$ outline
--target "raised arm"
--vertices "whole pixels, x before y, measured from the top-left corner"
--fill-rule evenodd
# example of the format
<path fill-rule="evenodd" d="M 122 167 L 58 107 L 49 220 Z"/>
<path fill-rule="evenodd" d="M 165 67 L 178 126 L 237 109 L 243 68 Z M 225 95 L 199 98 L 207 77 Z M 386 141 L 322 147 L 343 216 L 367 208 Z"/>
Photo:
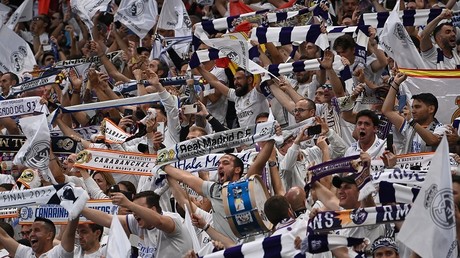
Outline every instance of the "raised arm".
<path fill-rule="evenodd" d="M 448 9 L 444 9 L 441 13 L 440 15 L 439 15 L 426 25 L 425 29 L 422 32 L 420 36 L 420 50 L 421 52 L 425 52 L 431 49 L 433 46 L 431 38 L 431 35 L 437 26 L 440 21 L 444 19 L 450 19 L 452 16 L 452 11 Z"/>
<path fill-rule="evenodd" d="M 61 245 L 66 252 L 72 252 L 74 251 L 75 243 L 75 235 L 79 220 L 78 216 L 76 219 L 69 221 L 65 229 L 61 239 Z"/>
<path fill-rule="evenodd" d="M 150 208 L 142 206 L 128 200 L 124 193 L 116 192 L 111 194 L 111 198 L 113 203 L 124 207 L 128 209 L 134 213 L 138 217 L 142 219 L 145 223 L 148 228 L 152 228 L 154 227 L 168 234 L 172 233 L 176 230 L 176 225 L 174 221 L 171 217 L 162 215 L 157 212 L 155 208 Z"/>
<path fill-rule="evenodd" d="M 14 257 L 16 252 L 19 245 L 19 243 L 14 239 L 7 234 L 5 230 L 1 227 L 0 228 L 0 241 L 5 249 L 8 251 L 10 256 L 13 257 Z"/>
<path fill-rule="evenodd" d="M 196 192 L 201 195 L 203 195 L 202 187 L 204 180 L 196 176 L 195 176 L 188 172 L 171 166 L 167 165 L 163 167 L 163 169 L 169 176 L 177 180 L 186 184 L 190 187 Z"/>
<path fill-rule="evenodd" d="M 82 215 L 93 222 L 100 225 L 105 227 L 110 228 L 113 217 L 113 215 L 110 215 L 106 213 L 95 209 L 87 208 L 85 207 L 82 212 Z M 124 230 L 127 235 L 130 234 L 129 229 L 127 223 L 126 216 L 117 215 L 118 218 Z"/>
<path fill-rule="evenodd" d="M 395 111 L 394 108 L 396 97 L 396 95 L 399 91 L 400 82 L 401 84 L 407 77 L 406 75 L 402 73 L 398 73 L 395 77 L 394 81 L 391 83 L 389 91 L 385 99 L 384 103 L 382 107 L 382 112 L 395 127 L 398 131 L 400 130 L 403 124 L 405 119 L 400 115 L 399 115 L 398 111 Z"/>
<path fill-rule="evenodd" d="M 270 157 L 273 149 L 274 147 L 274 140 L 268 140 L 270 141 L 266 142 L 264 146 L 257 156 L 252 164 L 249 168 L 247 174 L 248 178 L 252 175 L 258 174 L 260 175 L 266 163 Z"/>
<path fill-rule="evenodd" d="M 201 65 L 195 69 L 197 69 L 197 70 L 209 84 L 222 94 L 225 96 L 228 96 L 229 90 L 229 88 L 221 82 L 219 81 L 217 77 L 205 69 L 204 69 L 202 65 Z"/>

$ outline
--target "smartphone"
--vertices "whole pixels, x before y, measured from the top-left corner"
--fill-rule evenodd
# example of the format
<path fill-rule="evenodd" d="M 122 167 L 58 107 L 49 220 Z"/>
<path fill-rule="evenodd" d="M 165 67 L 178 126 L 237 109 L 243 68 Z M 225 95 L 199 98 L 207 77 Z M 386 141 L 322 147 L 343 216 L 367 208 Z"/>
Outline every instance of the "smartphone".
<path fill-rule="evenodd" d="M 52 50 L 52 49 L 51 45 L 43 45 L 43 50 L 44 52 L 48 52 Z"/>
<path fill-rule="evenodd" d="M 393 134 L 389 133 L 387 136 L 386 144 L 387 143 L 386 149 L 391 152 L 394 153 L 393 144 Z"/>
<path fill-rule="evenodd" d="M 165 123 L 163 122 L 159 122 L 156 124 L 158 124 L 157 128 L 157 132 L 159 132 L 163 134 L 164 134 L 165 128 Z"/>
<path fill-rule="evenodd" d="M 117 185 L 112 185 L 109 190 L 109 191 L 113 193 L 116 192 L 120 192 L 120 189 L 118 185 L 116 184 Z"/>
<path fill-rule="evenodd" d="M 309 127 L 307 130 L 307 135 L 310 136 L 318 134 L 322 133 L 321 132 L 321 125 L 316 125 Z"/>
<path fill-rule="evenodd" d="M 460 121 L 460 117 L 458 118 L 457 118 L 453 121 L 452 126 L 456 129 L 458 130 L 459 128 Z"/>
<path fill-rule="evenodd" d="M 398 98 L 398 112 L 401 113 L 402 113 L 402 112 L 404 108 L 407 104 L 407 95 L 400 95 Z"/>
<path fill-rule="evenodd" d="M 124 116 L 123 114 L 124 117 L 128 116 L 132 116 L 133 114 L 133 110 L 131 109 L 124 109 Z"/>
<path fill-rule="evenodd" d="M 196 104 L 192 104 L 190 105 L 185 105 L 183 106 L 183 110 L 184 114 L 194 114 L 198 112 L 198 105 Z"/>

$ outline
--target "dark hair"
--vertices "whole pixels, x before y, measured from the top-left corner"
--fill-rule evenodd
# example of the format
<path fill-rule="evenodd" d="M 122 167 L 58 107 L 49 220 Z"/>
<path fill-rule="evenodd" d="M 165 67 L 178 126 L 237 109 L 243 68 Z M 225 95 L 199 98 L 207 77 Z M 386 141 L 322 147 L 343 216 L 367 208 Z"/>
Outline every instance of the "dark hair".
<path fill-rule="evenodd" d="M 308 98 L 305 98 L 305 100 L 306 100 L 308 104 L 308 108 L 309 108 L 316 111 L 316 103 L 312 100 Z"/>
<path fill-rule="evenodd" d="M 334 41 L 333 48 L 335 50 L 338 48 L 336 47 L 340 47 L 344 50 L 355 48 L 356 44 L 356 43 L 353 38 L 353 37 L 347 34 L 346 34 L 339 37 Z"/>
<path fill-rule="evenodd" d="M 274 225 L 278 224 L 278 223 L 287 218 L 289 218 L 289 211 L 290 205 L 286 197 L 278 195 L 274 195 L 267 199 L 264 205 L 264 211 L 269 221 Z"/>
<path fill-rule="evenodd" d="M 132 193 L 133 195 L 136 194 L 137 190 L 136 192 L 136 188 L 135 186 L 132 182 L 128 181 L 121 181 L 117 183 L 120 184 L 126 187 L 128 192 Z"/>
<path fill-rule="evenodd" d="M 244 73 L 246 77 L 253 77 L 253 74 L 252 74 L 248 72 L 244 69 L 240 67 L 238 67 L 235 72 L 235 73 L 239 71 L 245 72 Z"/>
<path fill-rule="evenodd" d="M 452 175 L 452 181 L 453 183 L 457 183 L 460 184 L 460 176 L 458 175 Z"/>
<path fill-rule="evenodd" d="M 264 118 L 268 118 L 269 117 L 269 113 L 267 112 L 261 112 L 263 113 L 259 113 L 256 117 L 255 119 L 257 122 L 258 119 L 263 117 Z"/>
<path fill-rule="evenodd" d="M 19 80 L 18 74 L 17 76 L 15 73 L 11 72 L 7 72 L 2 75 L 4 75 L 9 74 L 10 76 L 10 80 L 15 80 L 17 85 L 20 81 Z"/>
<path fill-rule="evenodd" d="M 4 184 L 0 184 L 0 187 L 2 187 L 6 189 L 7 191 L 11 191 L 13 189 L 14 185 L 9 183 L 2 183 Z"/>
<path fill-rule="evenodd" d="M 160 59 L 158 58 L 154 58 L 151 60 L 157 60 L 158 62 L 158 72 L 159 70 L 163 71 L 163 74 L 162 74 L 161 78 L 164 78 L 168 76 L 169 68 L 167 64 Z"/>
<path fill-rule="evenodd" d="M 446 22 L 442 23 L 437 26 L 436 27 L 433 31 L 433 35 L 435 38 L 437 34 L 441 31 L 443 26 L 450 26 L 455 28 L 453 24 L 450 22 Z"/>
<path fill-rule="evenodd" d="M 93 231 L 91 232 L 97 232 L 95 231 L 100 230 L 100 234 L 98 238 L 98 239 L 100 242 L 103 234 L 104 228 L 104 227 L 98 224 L 93 223 L 89 223 L 91 224 L 88 224 L 89 228 Z"/>
<path fill-rule="evenodd" d="M 146 198 L 146 203 L 149 208 L 154 207 L 156 208 L 157 212 L 161 214 L 162 212 L 162 210 L 159 203 L 160 196 L 159 195 L 152 191 L 144 191 L 134 195 L 133 200 L 135 200 L 141 198 Z"/>
<path fill-rule="evenodd" d="M 14 238 L 14 231 L 13 227 L 9 224 L 3 221 L 0 221 L 0 228 L 1 228 L 12 238 Z"/>
<path fill-rule="evenodd" d="M 434 114 L 435 115 L 438 109 L 438 101 L 436 97 L 431 93 L 421 93 L 412 96 L 412 99 L 421 101 L 422 102 L 427 105 L 432 105 L 435 107 Z"/>
<path fill-rule="evenodd" d="M 53 238 L 53 240 L 56 234 L 56 228 L 54 223 L 50 220 L 46 218 L 40 217 L 35 217 L 37 218 L 33 221 L 36 222 L 44 222 L 45 226 L 47 229 L 47 230 L 52 232 Z"/>
<path fill-rule="evenodd" d="M 235 155 L 231 153 L 227 153 L 224 155 L 228 155 L 233 157 L 234 168 L 235 167 L 241 168 L 240 169 L 241 171 L 239 175 L 241 176 L 239 177 L 241 177 L 244 170 L 244 164 L 242 160 L 238 157 Z"/>
<path fill-rule="evenodd" d="M 356 123 L 360 117 L 363 116 L 369 117 L 372 120 L 373 126 L 378 126 L 380 121 L 376 113 L 373 111 L 366 109 L 358 112 L 356 116 Z"/>
<path fill-rule="evenodd" d="M 46 59 L 46 57 L 50 56 L 55 57 L 53 52 L 49 51 L 48 51 L 44 52 L 44 53 L 41 59 L 41 64 L 43 65 Z"/>

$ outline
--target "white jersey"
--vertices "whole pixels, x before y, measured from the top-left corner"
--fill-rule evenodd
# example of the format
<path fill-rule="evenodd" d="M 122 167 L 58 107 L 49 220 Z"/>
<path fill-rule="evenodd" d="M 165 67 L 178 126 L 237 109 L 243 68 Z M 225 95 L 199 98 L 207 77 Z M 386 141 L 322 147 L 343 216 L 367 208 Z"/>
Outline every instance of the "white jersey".
<path fill-rule="evenodd" d="M 258 115 L 263 112 L 269 112 L 269 106 L 266 97 L 255 88 L 254 88 L 245 95 L 241 97 L 236 96 L 235 89 L 229 89 L 228 96 L 227 96 L 229 100 L 235 102 L 235 107 L 238 120 L 240 127 L 244 127 L 255 124 L 255 120 Z"/>
<path fill-rule="evenodd" d="M 175 224 L 175 231 L 169 234 L 156 228 L 149 230 L 140 228 L 136 220 L 132 214 L 126 216 L 126 218 L 129 230 L 132 234 L 138 235 L 141 239 L 137 246 L 139 253 L 139 257 L 145 258 L 160 257 L 183 257 L 187 251 L 193 248 L 191 243 L 188 239 L 187 234 L 188 234 L 183 224 L 183 220 L 178 213 L 163 212 L 164 215 L 172 218 Z"/>
<path fill-rule="evenodd" d="M 366 151 L 371 157 L 371 159 L 375 159 L 380 157 L 383 153 L 385 149 L 385 140 L 379 139 L 375 134 L 375 138 L 374 142 L 370 148 Z M 351 147 L 349 147 L 345 153 L 345 157 L 356 155 L 359 155 L 362 150 L 360 149 L 359 141 L 354 143 L 353 143 Z"/>
<path fill-rule="evenodd" d="M 442 50 L 437 46 L 435 44 L 432 48 L 426 51 L 421 53 L 422 57 L 429 66 L 429 68 L 438 69 L 457 69 L 460 64 L 460 57 L 458 53 L 455 48 L 453 51 L 453 56 L 450 58 L 446 57 L 442 54 Z"/>
<path fill-rule="evenodd" d="M 39 256 L 39 258 L 53 258 L 57 257 L 62 258 L 73 258 L 74 253 L 65 251 L 61 245 L 60 244 L 55 246 L 52 249 L 45 253 Z M 17 249 L 14 257 L 17 258 L 36 258 L 36 256 L 31 247 L 30 247 L 20 244 Z"/>

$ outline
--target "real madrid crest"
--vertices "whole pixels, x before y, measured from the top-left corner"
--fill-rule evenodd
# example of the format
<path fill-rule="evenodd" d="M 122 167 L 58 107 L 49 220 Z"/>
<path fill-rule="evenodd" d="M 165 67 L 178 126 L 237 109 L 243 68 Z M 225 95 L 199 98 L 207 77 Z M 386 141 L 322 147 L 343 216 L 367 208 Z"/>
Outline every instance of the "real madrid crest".
<path fill-rule="evenodd" d="M 126 14 L 131 17 L 135 17 L 139 16 L 143 13 L 145 8 L 144 4 L 145 4 L 143 0 L 139 0 L 135 1 L 131 4 L 129 9 L 126 10 Z"/>

